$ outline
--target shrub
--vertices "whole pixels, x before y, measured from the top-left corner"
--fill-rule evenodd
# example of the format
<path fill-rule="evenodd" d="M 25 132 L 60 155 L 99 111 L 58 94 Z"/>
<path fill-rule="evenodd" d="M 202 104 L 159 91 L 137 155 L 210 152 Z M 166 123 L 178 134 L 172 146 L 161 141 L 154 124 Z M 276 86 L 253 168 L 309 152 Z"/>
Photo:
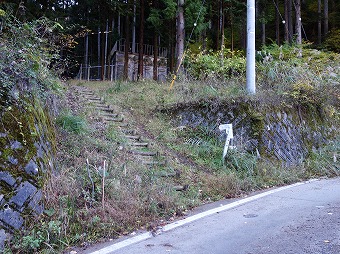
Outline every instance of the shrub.
<path fill-rule="evenodd" d="M 324 44 L 325 44 L 326 48 L 330 50 L 332 50 L 336 52 L 340 53 L 340 29 L 335 29 L 331 30 Z"/>
<path fill-rule="evenodd" d="M 70 132 L 73 132 L 77 134 L 80 134 L 86 131 L 86 123 L 85 119 L 79 116 L 74 115 L 69 112 L 65 112 L 67 113 L 63 113 L 57 117 L 56 122 L 56 123 L 64 129 Z"/>
<path fill-rule="evenodd" d="M 0 73 L 3 75 L 0 75 L 0 97 L 3 104 L 8 103 L 13 100 L 16 100 L 24 96 L 29 97 L 30 93 L 35 92 L 40 98 L 45 98 L 49 90 L 59 88 L 59 81 L 56 76 L 51 70 L 51 66 L 55 63 L 59 61 L 59 46 L 57 46 L 57 36 L 55 31 L 61 28 L 59 24 L 43 18 L 30 22 L 22 23 L 12 17 L 2 10 L 1 15 L 4 20 L 4 26 L 0 38 Z"/>
<path fill-rule="evenodd" d="M 213 78 L 222 79 L 240 75 L 245 73 L 246 67 L 246 61 L 244 57 L 240 51 L 231 51 L 227 49 L 222 52 L 220 51 L 214 53 L 210 51 L 207 55 L 204 51 L 197 54 L 189 54 L 190 56 L 187 63 L 187 68 L 189 72 L 194 78 L 201 79 Z"/>

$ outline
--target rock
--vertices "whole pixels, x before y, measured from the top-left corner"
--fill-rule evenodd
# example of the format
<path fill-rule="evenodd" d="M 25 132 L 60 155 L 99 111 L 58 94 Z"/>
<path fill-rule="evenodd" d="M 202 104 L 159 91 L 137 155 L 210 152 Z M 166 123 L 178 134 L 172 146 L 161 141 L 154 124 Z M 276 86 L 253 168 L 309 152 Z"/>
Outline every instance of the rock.
<path fill-rule="evenodd" d="M 26 181 L 26 182 L 20 184 L 20 186 L 18 187 L 16 195 L 11 198 L 9 202 L 12 204 L 14 204 L 17 209 L 21 211 L 22 211 L 22 208 L 25 202 L 37 192 L 37 188 L 30 183 Z"/>
<path fill-rule="evenodd" d="M 0 252 L 4 250 L 5 240 L 6 242 L 7 236 L 7 235 L 4 229 L 0 229 Z"/>
<path fill-rule="evenodd" d="M 0 220 L 8 226 L 14 229 L 20 229 L 23 224 L 24 221 L 19 212 L 16 211 L 11 208 L 7 205 L 6 204 L 6 208 L 2 210 L 0 210 Z"/>
<path fill-rule="evenodd" d="M 28 164 L 25 167 L 25 169 L 26 173 L 36 175 L 38 172 L 38 167 L 36 163 L 32 160 L 30 160 Z"/>
<path fill-rule="evenodd" d="M 0 181 L 2 181 L 9 185 L 9 186 L 13 187 L 16 183 L 16 181 L 9 172 L 4 171 L 0 171 Z"/>

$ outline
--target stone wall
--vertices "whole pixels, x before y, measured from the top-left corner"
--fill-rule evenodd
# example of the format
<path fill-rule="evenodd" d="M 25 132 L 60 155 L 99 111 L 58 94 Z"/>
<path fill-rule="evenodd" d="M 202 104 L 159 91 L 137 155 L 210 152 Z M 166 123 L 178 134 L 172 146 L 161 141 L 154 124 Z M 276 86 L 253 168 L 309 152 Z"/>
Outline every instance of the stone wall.
<path fill-rule="evenodd" d="M 222 140 L 225 140 L 226 134 L 219 131 L 218 126 L 221 124 L 231 123 L 233 126 L 234 137 L 232 141 L 233 145 L 240 149 L 244 149 L 251 152 L 257 153 L 264 157 L 274 158 L 288 165 L 294 165 L 302 163 L 310 151 L 323 146 L 337 134 L 337 127 L 326 114 L 316 107 L 303 108 L 298 106 L 292 107 L 259 107 L 247 102 L 225 103 L 219 103 L 207 101 L 189 105 L 180 105 L 171 109 L 167 109 L 174 117 L 174 124 L 180 126 L 203 127 L 208 129 Z"/>
<path fill-rule="evenodd" d="M 21 101 L 19 100 L 9 105 L 0 106 L 0 211 L 0 246 L 5 238 L 5 234 L 21 229 L 34 217 L 42 213 L 44 209 L 43 202 L 42 188 L 53 166 L 53 154 L 54 130 L 48 114 L 43 108 L 39 101 L 31 97 L 31 100 Z"/>

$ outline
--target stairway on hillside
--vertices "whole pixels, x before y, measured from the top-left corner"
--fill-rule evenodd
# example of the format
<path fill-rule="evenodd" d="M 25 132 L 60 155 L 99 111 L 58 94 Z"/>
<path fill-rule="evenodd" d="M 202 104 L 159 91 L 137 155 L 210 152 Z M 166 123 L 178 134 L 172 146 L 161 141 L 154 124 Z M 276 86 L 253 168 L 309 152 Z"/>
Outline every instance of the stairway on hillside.
<path fill-rule="evenodd" d="M 95 94 L 94 92 L 84 87 L 76 87 L 76 92 L 78 96 L 81 103 L 88 107 L 92 108 L 98 112 L 98 119 L 106 124 L 114 124 L 121 132 L 123 137 L 127 141 L 124 147 L 127 152 L 133 156 L 130 157 L 137 162 L 150 167 L 157 166 L 166 166 L 167 164 L 166 157 L 164 156 L 152 146 L 152 142 L 144 137 L 123 117 L 121 113 L 115 111 L 112 106 L 105 103 L 104 99 Z M 176 173 L 170 173 L 165 176 L 176 176 Z"/>

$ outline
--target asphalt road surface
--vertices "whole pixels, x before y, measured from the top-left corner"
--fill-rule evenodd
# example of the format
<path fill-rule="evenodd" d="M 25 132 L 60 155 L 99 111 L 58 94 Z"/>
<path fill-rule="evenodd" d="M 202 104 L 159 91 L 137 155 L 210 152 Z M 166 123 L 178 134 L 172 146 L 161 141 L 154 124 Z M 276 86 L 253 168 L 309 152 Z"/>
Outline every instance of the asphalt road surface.
<path fill-rule="evenodd" d="M 193 215 L 174 223 L 165 226 L 154 235 L 149 232 L 141 233 L 127 239 L 88 249 L 85 253 L 100 254 L 112 253 L 123 254 L 160 254 L 164 253 L 179 254 L 260 254 L 264 253 L 283 254 L 316 253 L 329 254 L 340 254 L 340 178 L 331 179 L 315 180 L 271 190 L 242 199 L 232 200 L 227 204 L 215 203 L 215 207 Z"/>

